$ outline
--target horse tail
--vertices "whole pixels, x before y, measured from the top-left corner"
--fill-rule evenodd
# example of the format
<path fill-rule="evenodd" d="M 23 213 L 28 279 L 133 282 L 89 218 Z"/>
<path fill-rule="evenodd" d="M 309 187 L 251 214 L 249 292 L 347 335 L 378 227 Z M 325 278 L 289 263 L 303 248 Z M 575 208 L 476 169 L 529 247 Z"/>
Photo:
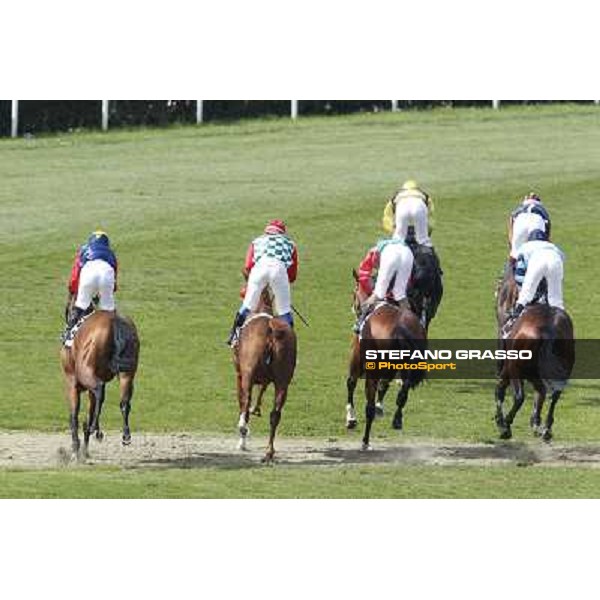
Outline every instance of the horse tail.
<path fill-rule="evenodd" d="M 559 338 L 556 325 L 553 319 L 540 327 L 540 343 L 538 357 L 538 366 L 540 377 L 546 387 L 551 393 L 564 390 L 568 382 L 571 372 L 572 364 L 569 358 L 569 351 L 568 344 L 572 344 L 573 340 Z"/>
<path fill-rule="evenodd" d="M 423 352 L 426 348 L 426 340 L 417 338 L 412 334 L 408 328 L 401 323 L 397 323 L 392 333 L 393 339 L 400 341 L 401 349 L 405 349 L 412 352 L 417 350 Z M 426 370 L 415 369 L 411 369 L 403 379 L 403 381 L 407 381 L 409 385 L 409 389 L 416 387 L 424 381 L 426 374 Z"/>
<path fill-rule="evenodd" d="M 135 371 L 137 367 L 139 344 L 136 329 L 132 322 L 117 315 L 115 315 L 113 330 L 114 351 L 111 363 L 111 370 L 115 373 L 127 373 Z"/>

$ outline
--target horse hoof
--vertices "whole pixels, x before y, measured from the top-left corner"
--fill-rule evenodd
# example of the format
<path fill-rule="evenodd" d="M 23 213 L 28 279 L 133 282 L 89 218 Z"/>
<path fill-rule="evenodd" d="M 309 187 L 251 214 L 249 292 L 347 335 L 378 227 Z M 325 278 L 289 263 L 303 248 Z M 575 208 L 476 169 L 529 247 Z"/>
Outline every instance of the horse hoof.
<path fill-rule="evenodd" d="M 246 440 L 242 438 L 242 439 L 239 440 L 238 445 L 238 450 L 242 451 L 246 451 L 247 449 Z"/>
<path fill-rule="evenodd" d="M 98 430 L 95 435 L 96 439 L 98 442 L 102 442 L 104 438 L 104 434 L 102 431 Z"/>
<path fill-rule="evenodd" d="M 346 426 L 348 430 L 352 430 L 356 428 L 357 426 L 357 420 L 355 419 L 353 420 L 349 420 L 346 422 Z"/>
<path fill-rule="evenodd" d="M 129 446 L 131 443 L 131 436 L 123 436 L 122 441 L 122 445 L 125 446 Z"/>
<path fill-rule="evenodd" d="M 512 432 L 510 428 L 506 428 L 500 432 L 500 439 L 507 440 L 512 438 Z"/>
<path fill-rule="evenodd" d="M 368 443 L 363 442 L 361 448 L 362 451 L 371 451 L 373 450 L 372 446 Z"/>
<path fill-rule="evenodd" d="M 395 416 L 392 422 L 392 425 L 393 429 L 398 430 L 402 430 L 403 428 L 403 421 L 402 417 Z"/>
<path fill-rule="evenodd" d="M 255 416 L 260 417 L 262 416 L 261 410 L 259 407 L 255 407 L 251 410 L 251 414 Z"/>
<path fill-rule="evenodd" d="M 267 453 L 261 460 L 262 463 L 270 465 L 274 463 L 274 455 L 272 454 Z"/>
<path fill-rule="evenodd" d="M 542 438 L 544 442 L 550 442 L 552 439 L 553 435 L 551 431 L 552 430 L 547 429 L 545 430 L 544 430 L 542 434 Z"/>

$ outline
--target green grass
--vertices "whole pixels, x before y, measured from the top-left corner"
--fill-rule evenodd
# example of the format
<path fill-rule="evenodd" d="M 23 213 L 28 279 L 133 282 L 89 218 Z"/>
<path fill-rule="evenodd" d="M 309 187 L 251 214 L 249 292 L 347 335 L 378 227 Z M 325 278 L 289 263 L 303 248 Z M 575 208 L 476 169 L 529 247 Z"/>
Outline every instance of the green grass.
<path fill-rule="evenodd" d="M 591 469 L 551 467 L 547 468 L 510 466 L 504 467 L 475 467 L 405 466 L 401 468 L 388 466 L 321 467 L 317 468 L 277 466 L 241 469 L 205 469 L 139 470 L 127 471 L 94 467 L 54 471 L 0 471 L 0 497 L 21 498 L 239 498 L 510 498 L 584 498 L 597 497 L 600 484 L 600 471 Z"/>
<path fill-rule="evenodd" d="M 350 333 L 350 270 L 381 233 L 379 225 L 384 202 L 406 177 L 417 178 L 436 198 L 434 240 L 445 270 L 445 298 L 429 334 L 439 338 L 494 338 L 493 287 L 506 253 L 505 218 L 520 197 L 533 188 L 541 194 L 553 215 L 553 238 L 567 252 L 565 298 L 579 337 L 600 338 L 598 263 L 600 256 L 600 111 L 595 107 L 562 105 L 546 107 L 517 107 L 500 110 L 462 109 L 313 119 L 260 121 L 226 125 L 68 135 L 20 140 L 0 140 L 0 267 L 3 295 L 0 311 L 2 382 L 0 386 L 0 428 L 66 431 L 68 421 L 58 360 L 58 343 L 67 275 L 75 249 L 95 227 L 107 229 L 121 259 L 119 307 L 137 321 L 142 339 L 141 365 L 132 416 L 134 431 L 188 430 L 233 433 L 237 418 L 233 373 L 229 352 L 223 343 L 239 300 L 240 270 L 247 245 L 269 218 L 285 217 L 298 244 L 302 264 L 292 300 L 311 321 L 310 329 L 298 324 L 299 364 L 281 425 L 281 436 L 344 436 L 345 372 Z M 480 441 L 494 437 L 492 384 L 432 380 L 409 398 L 405 436 Z M 569 387 L 557 410 L 556 435 L 561 442 L 600 442 L 598 382 L 581 382 Z M 111 387 L 105 412 L 107 428 L 120 427 L 115 390 Z M 525 406 L 514 432 L 519 439 L 527 436 Z M 376 423 L 377 436 L 393 437 L 386 424 Z M 253 428 L 256 436 L 266 432 L 265 418 Z"/>

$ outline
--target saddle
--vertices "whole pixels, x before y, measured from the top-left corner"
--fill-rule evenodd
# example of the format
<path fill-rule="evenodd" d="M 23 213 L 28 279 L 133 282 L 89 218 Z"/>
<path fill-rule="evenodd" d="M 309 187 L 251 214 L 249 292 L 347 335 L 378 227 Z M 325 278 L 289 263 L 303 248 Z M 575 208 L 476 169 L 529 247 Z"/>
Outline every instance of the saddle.
<path fill-rule="evenodd" d="M 60 339 L 65 347 L 70 348 L 72 347 L 74 340 L 76 334 L 82 326 L 92 313 L 93 312 L 89 312 L 83 315 L 70 330 L 63 335 L 65 336 Z"/>
<path fill-rule="evenodd" d="M 379 308 L 383 306 L 392 306 L 397 307 L 401 306 L 402 302 L 397 302 L 391 299 L 384 299 L 384 300 L 374 303 L 366 308 L 363 313 L 359 318 L 355 326 L 354 331 L 359 335 L 359 340 L 362 339 L 362 332 L 365 325 L 377 310 Z"/>

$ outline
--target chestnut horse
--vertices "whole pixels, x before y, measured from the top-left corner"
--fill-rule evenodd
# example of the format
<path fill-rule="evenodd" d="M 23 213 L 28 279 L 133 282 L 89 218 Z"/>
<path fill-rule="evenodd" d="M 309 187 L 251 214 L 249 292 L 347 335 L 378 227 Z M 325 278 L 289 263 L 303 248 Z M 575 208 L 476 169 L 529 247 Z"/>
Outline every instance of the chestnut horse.
<path fill-rule="evenodd" d="M 532 360 L 507 360 L 498 362 L 498 376 L 495 393 L 496 405 L 495 419 L 501 439 L 510 439 L 512 435 L 512 424 L 524 401 L 524 381 L 529 381 L 534 389 L 534 407 L 529 421 L 535 435 L 540 435 L 544 441 L 551 441 L 555 407 L 570 377 L 574 363 L 574 335 L 572 322 L 566 311 L 546 304 L 531 304 L 510 327 L 508 334 L 504 331 L 509 309 L 515 304 L 518 294 L 518 288 L 511 269 L 507 268 L 496 294 L 496 307 L 499 347 L 509 350 L 532 350 Z M 513 404 L 506 416 L 503 411 L 506 390 L 510 384 L 513 391 Z M 547 393 L 550 393 L 550 403 L 544 425 L 541 414 Z"/>
<path fill-rule="evenodd" d="M 70 424 L 73 458 L 81 459 L 78 426 L 81 392 L 88 391 L 89 401 L 89 412 L 88 419 L 83 428 L 84 438 L 84 458 L 88 456 L 89 437 L 95 433 L 98 440 L 102 440 L 103 436 L 100 427 L 100 415 L 105 396 L 105 384 L 116 376 L 119 380 L 120 396 L 120 408 L 123 418 L 122 444 L 127 446 L 131 441 L 129 417 L 134 386 L 134 380 L 138 365 L 140 343 L 136 328 L 132 320 L 114 312 L 98 310 L 88 316 L 76 333 L 71 347 L 62 346 L 60 355 L 65 381 L 67 398 L 70 406 Z M 74 297 L 70 297 L 64 314 L 68 318 L 74 302 Z"/>
<path fill-rule="evenodd" d="M 254 409 L 254 414 L 260 414 L 260 400 L 269 383 L 273 383 L 275 390 L 274 406 L 270 414 L 270 434 L 266 453 L 263 462 L 272 461 L 275 452 L 274 441 L 276 432 L 296 365 L 297 344 L 295 332 L 286 322 L 272 316 L 272 296 L 264 290 L 257 310 L 250 314 L 240 331 L 238 343 L 233 347 L 233 358 L 237 379 L 237 390 L 240 415 L 238 424 L 240 437 L 239 449 L 246 450 L 251 410 L 252 390 L 254 385 L 260 386 L 259 401 Z"/>
<path fill-rule="evenodd" d="M 425 350 L 427 342 L 426 331 L 416 315 L 407 307 L 382 304 L 375 308 L 362 328 L 362 338 L 382 341 L 397 340 L 402 348 Z M 366 422 L 362 445 L 363 450 L 370 449 L 370 434 L 373 421 L 376 415 L 376 395 L 381 403 L 391 380 L 390 378 L 366 378 L 365 385 L 366 406 L 365 411 Z M 354 392 L 359 378 L 364 375 L 361 365 L 359 335 L 354 335 L 352 342 L 351 355 L 347 380 L 347 428 L 354 429 L 357 423 L 354 405 Z M 392 423 L 393 428 L 399 430 L 403 429 L 403 410 L 408 399 L 409 390 L 417 386 L 424 380 L 425 371 L 419 370 L 401 371 L 402 384 L 396 398 L 397 407 Z M 353 270 L 355 284 L 353 300 L 353 310 L 357 313 L 367 298 L 365 293 L 360 289 L 357 272 Z"/>

